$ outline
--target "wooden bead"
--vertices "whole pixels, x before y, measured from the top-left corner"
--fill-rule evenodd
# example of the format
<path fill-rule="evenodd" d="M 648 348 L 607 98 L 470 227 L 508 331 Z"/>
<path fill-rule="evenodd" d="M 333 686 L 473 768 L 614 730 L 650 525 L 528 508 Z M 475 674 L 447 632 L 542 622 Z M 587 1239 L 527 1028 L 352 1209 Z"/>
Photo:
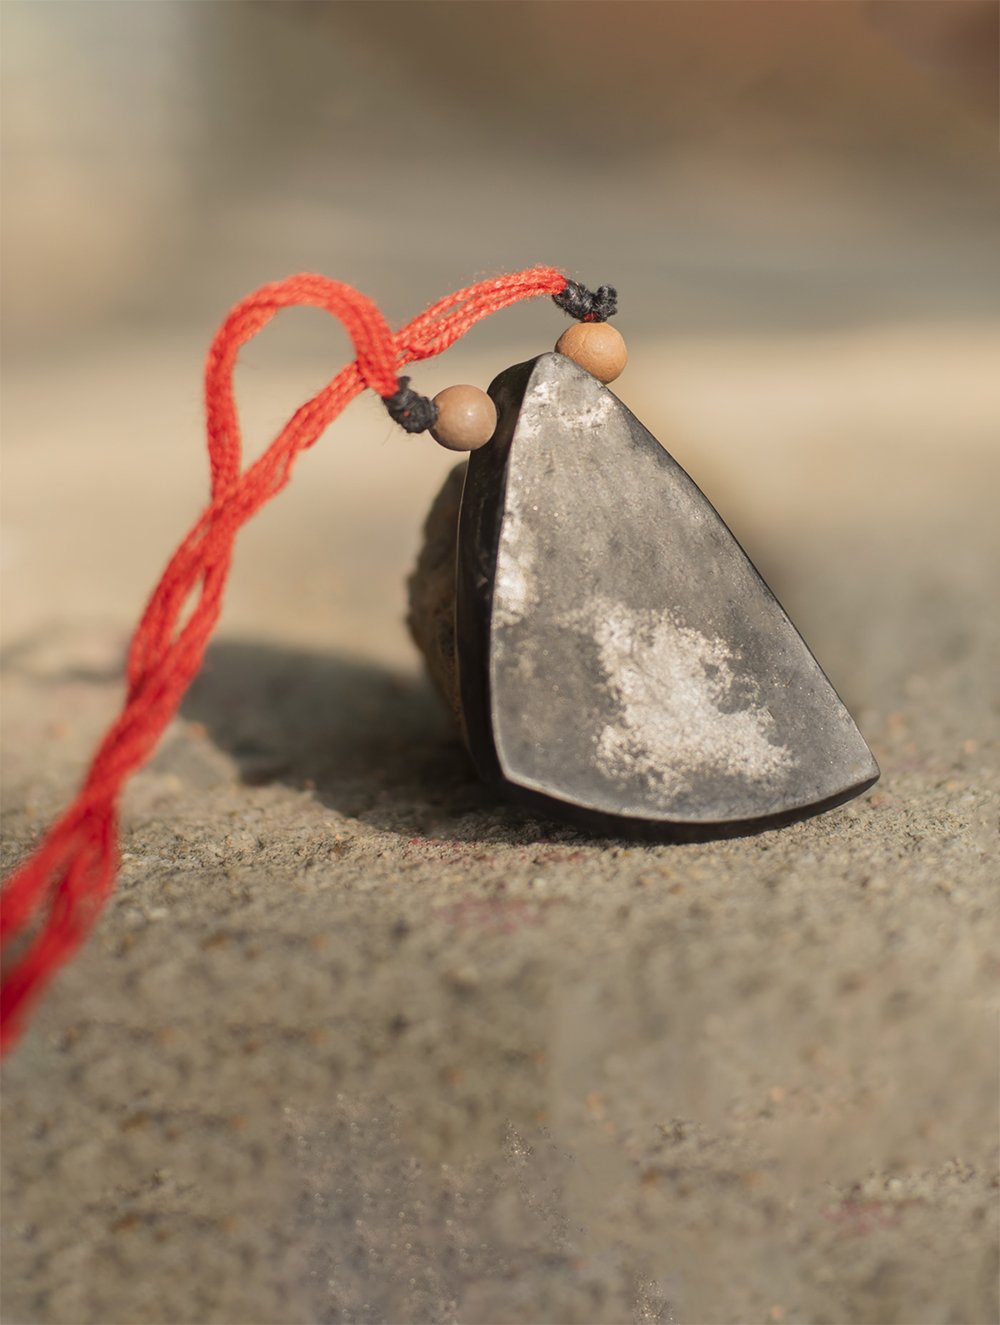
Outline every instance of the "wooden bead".
<path fill-rule="evenodd" d="M 438 411 L 437 421 L 430 433 L 441 446 L 454 451 L 471 451 L 479 448 L 491 439 L 495 430 L 497 418 L 496 409 L 490 397 L 479 388 L 469 385 L 455 385 L 442 390 L 433 399 Z"/>
<path fill-rule="evenodd" d="M 560 337 L 555 346 L 556 351 L 570 358 L 580 366 L 606 384 L 615 380 L 625 368 L 628 356 L 624 340 L 616 328 L 605 322 L 577 322 L 568 328 Z"/>

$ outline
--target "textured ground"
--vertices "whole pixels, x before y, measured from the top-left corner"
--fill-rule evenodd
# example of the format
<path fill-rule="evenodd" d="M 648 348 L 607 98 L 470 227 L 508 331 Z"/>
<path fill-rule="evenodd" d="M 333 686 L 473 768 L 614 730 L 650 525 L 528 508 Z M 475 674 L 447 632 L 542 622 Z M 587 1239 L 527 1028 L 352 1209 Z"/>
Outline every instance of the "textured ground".
<path fill-rule="evenodd" d="M 693 471 L 735 526 L 844 695 L 880 759 L 884 779 L 866 799 L 787 830 L 712 845 L 640 846 L 593 840 L 506 812 L 477 785 L 404 637 L 404 579 L 423 513 L 450 458 L 392 436 L 374 406 L 355 404 L 243 549 L 222 634 L 179 720 L 127 796 L 122 882 L 91 943 L 57 983 L 4 1073 L 5 1322 L 609 1321 L 989 1322 L 997 1318 L 998 813 L 996 413 L 988 382 L 1000 348 L 992 331 L 967 329 L 952 336 L 888 330 L 806 338 L 638 342 L 619 393 Z M 8 857 L 24 852 L 66 796 L 119 695 L 118 669 L 128 617 L 197 499 L 195 448 L 176 439 L 197 429 L 190 342 L 110 349 L 65 370 L 63 393 L 46 396 L 26 373 L 8 395 L 7 529 L 15 553 L 7 597 L 4 799 Z M 101 403 L 120 380 L 163 401 L 136 457 L 122 428 L 100 431 Z M 263 433 L 323 368 L 263 366 L 247 386 Z M 459 355 L 439 375 L 482 381 L 497 364 Z"/>

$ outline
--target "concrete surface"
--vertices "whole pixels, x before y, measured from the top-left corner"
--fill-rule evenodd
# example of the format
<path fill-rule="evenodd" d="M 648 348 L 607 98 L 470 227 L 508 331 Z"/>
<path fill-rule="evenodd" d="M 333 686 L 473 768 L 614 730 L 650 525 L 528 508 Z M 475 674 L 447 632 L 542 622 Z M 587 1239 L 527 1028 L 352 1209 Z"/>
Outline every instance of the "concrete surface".
<path fill-rule="evenodd" d="M 356 402 L 241 546 L 223 628 L 181 716 L 126 798 L 121 884 L 88 946 L 58 980 L 4 1071 L 4 1322 L 93 1322 L 989 1322 L 997 1319 L 998 885 L 998 717 L 996 332 L 970 328 L 637 342 L 619 393 L 699 480 L 735 527 L 854 712 L 884 769 L 875 793 L 813 821 L 756 837 L 698 846 L 640 846 L 587 839 L 504 810 L 478 786 L 404 634 L 405 580 L 427 504 L 452 457 L 392 434 L 373 402 Z M 119 667 L 128 622 L 200 493 L 195 338 L 149 338 L 139 346 L 112 345 L 63 366 L 58 393 L 25 371 L 7 389 L 8 454 L 4 800 L 7 852 L 17 859 L 71 792 L 87 753 L 120 698 Z M 242 379 L 254 433 L 263 436 L 327 368 L 325 347 L 304 365 L 254 351 Z M 498 358 L 459 351 L 421 370 L 421 383 L 488 379 Z M 138 438 L 123 424 L 151 393 L 158 405 Z M 550 336 L 553 311 L 538 307 L 538 336 Z"/>

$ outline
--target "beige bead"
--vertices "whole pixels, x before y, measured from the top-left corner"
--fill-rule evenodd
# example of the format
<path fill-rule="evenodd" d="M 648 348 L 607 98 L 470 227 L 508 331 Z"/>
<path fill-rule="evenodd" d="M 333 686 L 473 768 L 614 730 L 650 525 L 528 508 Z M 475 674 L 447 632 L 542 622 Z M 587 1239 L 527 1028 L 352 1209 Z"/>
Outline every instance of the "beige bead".
<path fill-rule="evenodd" d="M 556 351 L 566 356 L 606 384 L 615 380 L 625 368 L 628 356 L 624 340 L 616 328 L 605 322 L 577 322 L 568 328 L 560 337 L 555 346 Z"/>
<path fill-rule="evenodd" d="M 496 409 L 490 397 L 477 387 L 469 385 L 455 385 L 442 390 L 433 399 L 438 411 L 438 419 L 430 433 L 439 444 L 452 451 L 471 451 L 479 448 L 492 438 L 496 425 Z"/>

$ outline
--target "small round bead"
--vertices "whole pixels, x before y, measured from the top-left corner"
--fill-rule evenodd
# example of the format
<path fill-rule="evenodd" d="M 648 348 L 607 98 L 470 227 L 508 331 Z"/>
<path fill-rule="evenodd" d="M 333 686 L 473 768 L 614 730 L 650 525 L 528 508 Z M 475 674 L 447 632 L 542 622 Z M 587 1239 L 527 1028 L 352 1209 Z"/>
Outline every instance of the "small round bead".
<path fill-rule="evenodd" d="M 625 368 L 628 356 L 623 336 L 610 324 L 605 322 L 577 322 L 568 328 L 560 337 L 555 346 L 556 351 L 570 358 L 580 366 L 606 384 L 615 380 Z"/>
<path fill-rule="evenodd" d="M 497 422 L 496 408 L 491 398 L 479 388 L 469 385 L 456 385 L 443 389 L 433 399 L 438 411 L 437 421 L 430 431 L 434 439 L 445 448 L 455 451 L 472 451 L 482 446 L 492 438 Z"/>

